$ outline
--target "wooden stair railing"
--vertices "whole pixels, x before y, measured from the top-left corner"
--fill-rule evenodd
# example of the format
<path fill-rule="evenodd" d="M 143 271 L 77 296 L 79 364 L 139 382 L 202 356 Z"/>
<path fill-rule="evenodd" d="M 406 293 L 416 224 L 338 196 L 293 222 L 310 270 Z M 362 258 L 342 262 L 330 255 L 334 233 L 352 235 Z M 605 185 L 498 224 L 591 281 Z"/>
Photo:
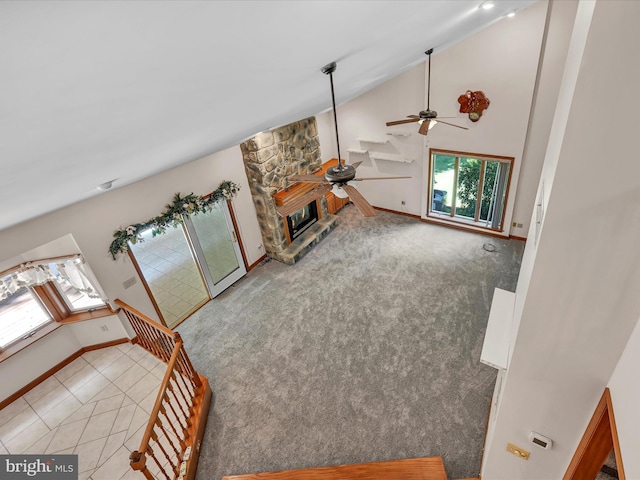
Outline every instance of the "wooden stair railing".
<path fill-rule="evenodd" d="M 168 365 L 153 409 L 139 448 L 130 454 L 130 464 L 133 469 L 141 472 L 147 480 L 163 479 L 170 480 L 194 480 L 196 471 L 200 449 L 212 393 L 207 379 L 195 370 L 184 348 L 182 339 L 179 334 L 159 324 L 120 300 L 114 300 L 129 321 L 136 334 L 135 342 Z"/>

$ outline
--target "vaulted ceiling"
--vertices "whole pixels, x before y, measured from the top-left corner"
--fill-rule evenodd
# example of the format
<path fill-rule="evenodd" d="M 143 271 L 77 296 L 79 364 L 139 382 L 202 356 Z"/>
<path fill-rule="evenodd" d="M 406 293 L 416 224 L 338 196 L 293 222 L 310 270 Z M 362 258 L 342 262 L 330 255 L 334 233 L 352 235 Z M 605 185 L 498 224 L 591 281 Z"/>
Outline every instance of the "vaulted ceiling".
<path fill-rule="evenodd" d="M 96 186 L 111 180 L 116 188 L 237 144 L 256 133 L 322 112 L 331 106 L 329 83 L 319 69 L 334 60 L 339 64 L 334 76 L 337 104 L 355 97 L 425 60 L 424 50 L 433 47 L 437 53 L 537 0 L 496 0 L 494 9 L 480 9 L 481 0 L 378 1 L 304 1 L 45 1 L 0 1 L 0 206 L 0 230 L 100 193 Z"/>

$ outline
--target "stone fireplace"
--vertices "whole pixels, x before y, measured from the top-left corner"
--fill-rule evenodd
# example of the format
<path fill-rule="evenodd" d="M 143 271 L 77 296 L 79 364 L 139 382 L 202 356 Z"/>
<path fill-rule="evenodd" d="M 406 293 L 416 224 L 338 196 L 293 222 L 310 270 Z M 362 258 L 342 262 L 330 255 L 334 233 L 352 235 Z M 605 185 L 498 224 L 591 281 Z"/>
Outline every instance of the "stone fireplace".
<path fill-rule="evenodd" d="M 270 257 L 288 264 L 293 264 L 328 233 L 337 223 L 337 216 L 328 213 L 325 197 L 283 219 L 277 212 L 274 195 L 279 192 L 280 197 L 286 197 L 289 191 L 310 190 L 314 186 L 310 184 L 299 185 L 288 181 L 289 176 L 297 174 L 310 174 L 320 170 L 322 164 L 315 116 L 273 130 L 258 134 L 240 145 L 246 172 L 260 227 L 266 254 Z M 315 222 L 309 219 L 316 215 Z"/>

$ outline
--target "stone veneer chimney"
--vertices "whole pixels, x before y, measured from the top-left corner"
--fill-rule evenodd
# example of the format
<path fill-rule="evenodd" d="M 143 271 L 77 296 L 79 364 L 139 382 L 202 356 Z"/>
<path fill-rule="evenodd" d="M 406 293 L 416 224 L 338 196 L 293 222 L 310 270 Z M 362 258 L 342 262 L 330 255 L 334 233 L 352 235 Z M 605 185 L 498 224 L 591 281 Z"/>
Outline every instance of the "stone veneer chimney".
<path fill-rule="evenodd" d="M 299 256 L 293 258 L 284 252 L 288 248 L 284 222 L 287 221 L 277 213 L 273 195 L 288 186 L 288 177 L 297 174 L 311 174 L 322 168 L 320 148 L 315 117 L 311 117 L 265 133 L 258 134 L 240 145 L 251 192 L 256 210 L 266 254 L 270 257 L 290 264 L 295 262 Z M 323 217 L 328 217 L 326 202 L 322 197 L 321 208 Z"/>

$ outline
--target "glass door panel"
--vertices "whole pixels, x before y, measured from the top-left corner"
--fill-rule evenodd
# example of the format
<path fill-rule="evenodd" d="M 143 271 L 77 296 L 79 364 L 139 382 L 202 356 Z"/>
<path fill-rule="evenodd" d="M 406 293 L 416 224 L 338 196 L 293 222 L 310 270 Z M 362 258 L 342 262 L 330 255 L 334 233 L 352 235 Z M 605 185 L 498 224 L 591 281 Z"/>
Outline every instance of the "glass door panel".
<path fill-rule="evenodd" d="M 452 206 L 451 202 L 454 195 L 455 169 L 456 158 L 452 156 L 440 155 L 434 155 L 433 166 L 432 184 L 431 209 L 432 212 L 440 212 L 450 214 Z"/>
<path fill-rule="evenodd" d="M 487 226 L 496 229 L 500 228 L 504 211 L 504 206 L 506 202 L 506 195 L 510 170 L 510 163 L 494 161 L 487 161 L 486 172 L 487 170 L 486 181 L 483 190 L 480 220 L 485 222 Z"/>
<path fill-rule="evenodd" d="M 210 212 L 197 215 L 191 218 L 192 223 L 203 251 L 204 257 L 214 284 L 216 284 L 239 267 L 239 263 L 235 253 L 233 238 L 227 227 L 226 221 L 222 207 L 220 202 Z"/>
<path fill-rule="evenodd" d="M 198 259 L 203 268 L 203 272 L 208 284 L 208 288 L 212 298 L 216 296 L 240 278 L 246 274 L 246 270 L 227 203 L 219 201 L 210 212 L 198 214 L 185 220 L 185 224 Z"/>
<path fill-rule="evenodd" d="M 496 184 L 499 162 L 495 161 L 486 161 L 485 172 L 483 184 L 483 188 L 479 220 L 484 221 L 490 221 L 491 216 L 490 211 L 495 200 L 494 195 Z"/>
<path fill-rule="evenodd" d="M 482 162 L 473 158 L 460 158 L 458 168 L 456 196 L 456 202 L 455 215 L 457 216 L 474 219 L 476 210 L 478 191 L 479 186 Z"/>
<path fill-rule="evenodd" d="M 179 323 L 210 298 L 202 275 L 192 253 L 183 228 L 179 226 L 175 228 L 168 228 L 164 234 L 153 237 L 151 230 L 141 233 L 144 241 L 129 245 L 143 277 L 160 312 L 167 326 L 172 327 Z"/>

